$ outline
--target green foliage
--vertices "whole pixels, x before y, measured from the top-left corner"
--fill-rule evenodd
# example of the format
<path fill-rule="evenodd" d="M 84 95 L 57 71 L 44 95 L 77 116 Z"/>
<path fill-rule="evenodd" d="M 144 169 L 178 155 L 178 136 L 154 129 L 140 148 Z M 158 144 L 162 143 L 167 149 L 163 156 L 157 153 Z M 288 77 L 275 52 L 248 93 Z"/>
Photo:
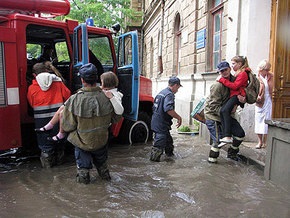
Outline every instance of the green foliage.
<path fill-rule="evenodd" d="M 105 0 L 107 1 L 99 0 L 70 0 L 71 6 L 70 14 L 66 18 L 77 20 L 84 23 L 87 18 L 92 18 L 94 21 L 94 25 L 100 27 L 104 26 L 109 27 L 116 23 L 120 23 L 120 24 L 123 29 L 125 25 L 125 21 L 124 17 L 131 18 L 129 19 L 134 19 L 134 10 L 130 9 L 130 0 Z"/>
<path fill-rule="evenodd" d="M 37 44 L 29 44 L 25 45 L 27 46 L 27 53 L 31 55 L 31 58 L 35 58 L 36 59 L 41 53 L 41 46 Z"/>
<path fill-rule="evenodd" d="M 182 126 L 178 128 L 178 131 L 181 132 L 191 132 L 192 130 L 187 126 Z"/>
<path fill-rule="evenodd" d="M 194 130 L 200 131 L 199 130 L 200 122 L 196 120 L 193 120 L 193 122 Z"/>

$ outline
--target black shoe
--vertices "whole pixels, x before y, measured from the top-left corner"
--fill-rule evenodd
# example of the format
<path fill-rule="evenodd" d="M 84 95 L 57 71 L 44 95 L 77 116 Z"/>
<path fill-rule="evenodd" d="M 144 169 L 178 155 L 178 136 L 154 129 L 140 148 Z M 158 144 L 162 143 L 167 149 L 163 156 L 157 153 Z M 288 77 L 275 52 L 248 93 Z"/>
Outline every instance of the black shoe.
<path fill-rule="evenodd" d="M 229 158 L 235 161 L 239 161 L 240 160 L 238 156 L 239 155 L 227 155 L 227 158 Z"/>
<path fill-rule="evenodd" d="M 56 137 L 55 135 L 56 139 L 56 140 L 52 138 L 54 137 L 47 137 L 47 140 L 51 142 L 57 143 L 61 143 L 65 142 L 66 138 L 65 137 L 61 139 L 57 136 Z"/>
<path fill-rule="evenodd" d="M 36 127 L 35 132 L 40 133 L 47 133 L 51 132 L 52 129 L 47 130 L 45 127 L 40 127 L 42 128 L 37 128 Z"/>

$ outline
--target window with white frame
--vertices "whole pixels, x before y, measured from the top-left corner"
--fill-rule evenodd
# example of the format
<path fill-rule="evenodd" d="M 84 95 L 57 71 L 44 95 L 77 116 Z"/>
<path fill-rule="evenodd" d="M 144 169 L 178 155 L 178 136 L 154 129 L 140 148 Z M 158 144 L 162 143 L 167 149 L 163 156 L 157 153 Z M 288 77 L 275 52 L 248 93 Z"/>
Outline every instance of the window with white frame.
<path fill-rule="evenodd" d="M 210 42 L 211 46 L 212 44 L 210 53 L 211 59 L 211 69 L 215 69 L 218 64 L 221 60 L 221 52 L 222 32 L 222 23 L 223 9 L 223 5 L 221 0 L 213 0 L 211 10 L 211 20 L 212 26 L 211 31 L 209 31 L 211 43 Z"/>

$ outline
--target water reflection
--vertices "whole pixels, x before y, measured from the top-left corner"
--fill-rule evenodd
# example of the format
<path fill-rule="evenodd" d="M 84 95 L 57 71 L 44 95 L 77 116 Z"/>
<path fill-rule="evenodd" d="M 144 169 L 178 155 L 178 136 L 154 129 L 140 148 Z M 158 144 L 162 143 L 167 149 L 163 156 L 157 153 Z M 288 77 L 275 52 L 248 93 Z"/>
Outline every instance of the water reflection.
<path fill-rule="evenodd" d="M 0 217 L 145 217 L 220 217 L 290 217 L 289 205 L 290 199 L 290 194 L 268 181 L 264 180 L 262 172 L 252 166 L 228 160 L 222 152 L 219 164 L 211 165 L 207 161 L 209 146 L 199 141 L 197 137 L 176 135 L 174 138 L 176 146 L 175 151 L 176 155 L 175 159 L 165 159 L 161 163 L 149 162 L 150 144 L 144 145 L 111 147 L 109 155 L 109 167 L 111 171 L 112 181 L 108 182 L 102 181 L 98 176 L 96 171 L 92 171 L 92 182 L 87 185 L 75 183 L 76 170 L 73 156 L 69 157 L 66 163 L 60 167 L 49 169 L 42 169 L 37 158 L 32 158 L 24 164 L 12 166 L 8 169 L 1 167 L 0 184 L 1 193 L 0 198 L 1 209 Z"/>

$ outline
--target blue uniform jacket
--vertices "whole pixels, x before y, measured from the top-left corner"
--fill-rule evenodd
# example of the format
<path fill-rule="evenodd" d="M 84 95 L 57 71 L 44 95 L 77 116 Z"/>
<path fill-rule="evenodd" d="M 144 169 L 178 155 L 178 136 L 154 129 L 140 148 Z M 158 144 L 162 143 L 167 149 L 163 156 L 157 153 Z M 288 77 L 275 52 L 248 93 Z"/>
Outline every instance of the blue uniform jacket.
<path fill-rule="evenodd" d="M 174 110 L 175 106 L 175 96 L 174 94 L 169 87 L 168 87 L 163 90 L 155 97 L 153 107 L 153 112 L 151 124 L 151 129 L 155 132 L 161 133 L 163 132 L 167 132 L 171 130 L 172 120 L 173 119 L 167 112 L 167 111 Z"/>

